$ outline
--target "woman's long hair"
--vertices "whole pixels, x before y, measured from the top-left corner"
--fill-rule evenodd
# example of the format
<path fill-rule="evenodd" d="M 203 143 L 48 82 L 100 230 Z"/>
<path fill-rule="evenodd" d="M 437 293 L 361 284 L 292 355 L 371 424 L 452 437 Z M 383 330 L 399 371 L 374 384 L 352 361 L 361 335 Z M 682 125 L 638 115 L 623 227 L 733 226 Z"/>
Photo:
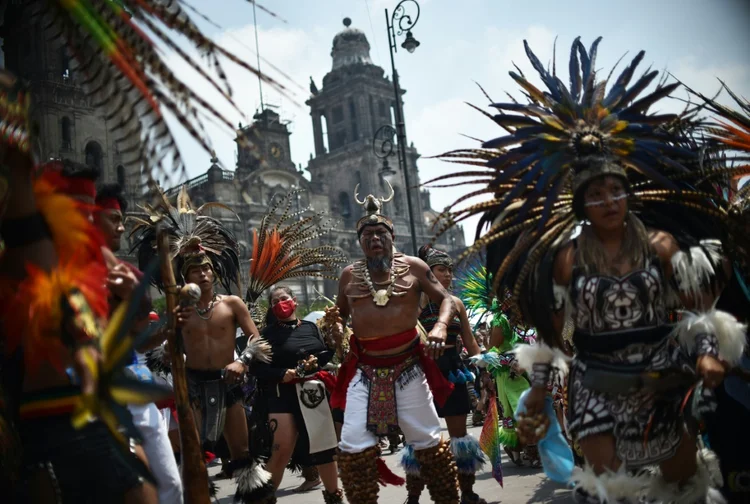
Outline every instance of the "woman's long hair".
<path fill-rule="evenodd" d="M 633 268 L 644 267 L 650 254 L 650 247 L 647 229 L 641 220 L 632 212 L 628 211 L 625 220 L 625 235 L 619 252 L 615 260 L 609 260 L 600 241 L 596 236 L 591 224 L 584 224 L 578 243 L 576 251 L 576 264 L 582 266 L 587 274 L 594 274 L 598 273 L 620 275 L 614 265 L 619 263 L 624 259 L 630 260 Z"/>

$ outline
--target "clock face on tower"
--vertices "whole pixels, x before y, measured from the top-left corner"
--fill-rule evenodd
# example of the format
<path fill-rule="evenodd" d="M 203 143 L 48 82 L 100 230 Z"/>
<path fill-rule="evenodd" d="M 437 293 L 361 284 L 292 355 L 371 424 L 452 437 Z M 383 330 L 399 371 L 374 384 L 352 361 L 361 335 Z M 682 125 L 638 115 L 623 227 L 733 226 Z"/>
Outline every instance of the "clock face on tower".
<path fill-rule="evenodd" d="M 270 153 L 274 158 L 278 159 L 280 158 L 282 153 L 282 149 L 280 145 L 275 143 L 272 143 L 270 147 Z"/>

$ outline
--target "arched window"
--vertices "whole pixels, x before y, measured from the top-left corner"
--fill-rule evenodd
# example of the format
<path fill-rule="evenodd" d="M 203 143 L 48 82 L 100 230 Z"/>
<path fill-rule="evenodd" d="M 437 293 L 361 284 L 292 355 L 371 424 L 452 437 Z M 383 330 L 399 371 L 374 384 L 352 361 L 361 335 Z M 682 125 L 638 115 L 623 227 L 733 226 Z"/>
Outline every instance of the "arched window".
<path fill-rule="evenodd" d="M 339 203 L 341 216 L 348 219 L 352 215 L 350 198 L 347 193 L 342 191 L 339 195 Z"/>
<path fill-rule="evenodd" d="M 61 74 L 63 79 L 67 79 L 71 77 L 70 58 L 67 49 L 64 44 L 60 49 Z"/>
<path fill-rule="evenodd" d="M 355 141 L 359 139 L 359 135 L 357 119 L 356 108 L 355 104 L 354 99 L 350 97 L 349 100 L 349 112 L 351 128 L 352 137 L 352 141 Z"/>
<path fill-rule="evenodd" d="M 126 185 L 126 179 L 124 166 L 120 165 L 118 165 L 116 169 L 117 182 L 120 186 L 120 187 L 124 189 Z"/>
<path fill-rule="evenodd" d="M 327 118 L 325 114 L 321 114 L 320 118 L 321 122 L 322 136 L 323 148 L 323 152 L 329 152 L 329 148 L 328 123 Z"/>
<path fill-rule="evenodd" d="M 61 121 L 61 144 L 62 149 L 67 150 L 72 150 L 72 134 L 71 129 L 72 129 L 70 117 L 64 116 Z"/>
<path fill-rule="evenodd" d="M 99 143 L 95 141 L 91 141 L 86 144 L 85 151 L 85 164 L 90 167 L 95 168 L 101 171 L 103 167 L 103 152 L 101 147 Z"/>

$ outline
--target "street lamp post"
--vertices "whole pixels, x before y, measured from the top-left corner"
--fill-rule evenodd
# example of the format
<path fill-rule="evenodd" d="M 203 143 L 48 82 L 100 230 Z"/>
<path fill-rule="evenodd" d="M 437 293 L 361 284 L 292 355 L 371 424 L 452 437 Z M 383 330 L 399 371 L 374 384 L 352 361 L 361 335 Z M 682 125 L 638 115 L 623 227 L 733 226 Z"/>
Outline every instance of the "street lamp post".
<path fill-rule="evenodd" d="M 420 44 L 413 36 L 411 30 L 417 23 L 420 12 L 420 7 L 416 0 L 403 0 L 397 4 L 390 18 L 386 8 L 385 13 L 389 43 L 390 57 L 392 68 L 392 75 L 396 104 L 395 108 L 396 130 L 398 149 L 398 160 L 399 168 L 403 171 L 406 185 L 406 196 L 413 251 L 413 255 L 417 255 L 418 250 L 413 207 L 411 197 L 411 185 L 409 171 L 407 167 L 406 148 L 406 136 L 398 74 L 395 65 L 394 55 L 397 50 L 396 37 L 406 32 L 406 37 L 401 47 L 412 53 Z M 406 6 L 412 4 L 416 10 L 413 15 L 408 13 Z"/>

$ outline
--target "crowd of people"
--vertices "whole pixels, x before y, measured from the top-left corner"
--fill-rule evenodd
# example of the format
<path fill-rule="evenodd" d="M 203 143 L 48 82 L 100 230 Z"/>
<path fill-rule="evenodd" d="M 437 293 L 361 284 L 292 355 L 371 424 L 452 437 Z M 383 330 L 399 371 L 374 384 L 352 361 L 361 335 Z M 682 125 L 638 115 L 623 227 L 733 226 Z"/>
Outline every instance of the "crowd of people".
<path fill-rule="evenodd" d="M 463 255 L 480 254 L 481 262 L 460 271 L 448 253 L 425 244 L 414 257 L 397 250 L 394 222 L 384 207 L 393 197 L 366 196 L 355 229 L 363 255 L 347 265 L 340 251 L 312 243 L 331 230 L 318 216 L 290 218 L 288 202 L 272 206 L 254 234 L 245 296 L 238 296 L 244 259 L 233 234 L 208 206 L 194 207 L 184 186 L 173 201 L 149 177 L 149 201 L 140 217 L 131 215 L 136 266 L 117 258 L 129 209 L 119 187 L 102 183 L 96 170 L 70 160 L 37 161 L 31 120 L 32 90 L 9 71 L 0 71 L 0 282 L 2 345 L 0 409 L 0 486 L 4 503 L 208 503 L 215 488 L 206 466 L 217 454 L 223 463 L 221 476 L 235 479 L 235 502 L 263 504 L 277 503 L 277 491 L 288 467 L 303 472 L 302 491 L 321 485 L 324 503 L 375 504 L 382 485 L 405 485 L 406 504 L 419 503 L 425 489 L 434 503 L 479 504 L 502 497 L 502 453 L 514 464 L 542 468 L 549 478 L 569 486 L 575 503 L 750 503 L 748 310 L 749 192 L 738 181 L 750 174 L 750 104 L 730 92 L 738 111 L 694 92 L 701 105 L 677 115 L 647 112 L 682 84 L 663 81 L 642 97 L 659 72 L 649 71 L 630 84 L 643 51 L 617 77 L 600 81 L 595 66 L 599 38 L 588 49 L 576 38 L 570 54 L 570 86 L 544 67 L 526 44 L 526 52 L 546 89 L 511 71 L 529 101 L 492 104 L 504 135 L 475 149 L 448 152 L 443 158 L 471 165 L 444 178 L 484 184 L 488 201 L 463 207 L 464 196 L 443 214 L 451 225 L 481 214 L 478 238 Z M 155 2 L 91 2 L 98 14 L 68 9 L 70 2 L 49 2 L 65 35 L 127 132 L 133 120 L 153 128 L 139 138 L 138 161 L 156 167 L 173 148 L 160 106 L 173 110 L 196 137 L 201 131 L 162 88 L 207 107 L 175 78 L 130 19 L 157 19 L 208 53 L 221 50 L 185 19 Z M 283 282 L 306 275 L 338 279 L 338 293 L 317 321 L 303 319 L 295 292 Z M 498 486 L 482 498 L 475 490 L 476 474 L 486 463 Z M 384 449 L 398 450 L 405 479 L 393 472 L 381 456 Z M 149 293 L 152 285 L 164 293 L 168 308 L 157 314 Z M 117 43 L 97 52 L 102 38 L 119 36 Z M 469 434 L 467 423 L 483 426 L 479 440 Z"/>

